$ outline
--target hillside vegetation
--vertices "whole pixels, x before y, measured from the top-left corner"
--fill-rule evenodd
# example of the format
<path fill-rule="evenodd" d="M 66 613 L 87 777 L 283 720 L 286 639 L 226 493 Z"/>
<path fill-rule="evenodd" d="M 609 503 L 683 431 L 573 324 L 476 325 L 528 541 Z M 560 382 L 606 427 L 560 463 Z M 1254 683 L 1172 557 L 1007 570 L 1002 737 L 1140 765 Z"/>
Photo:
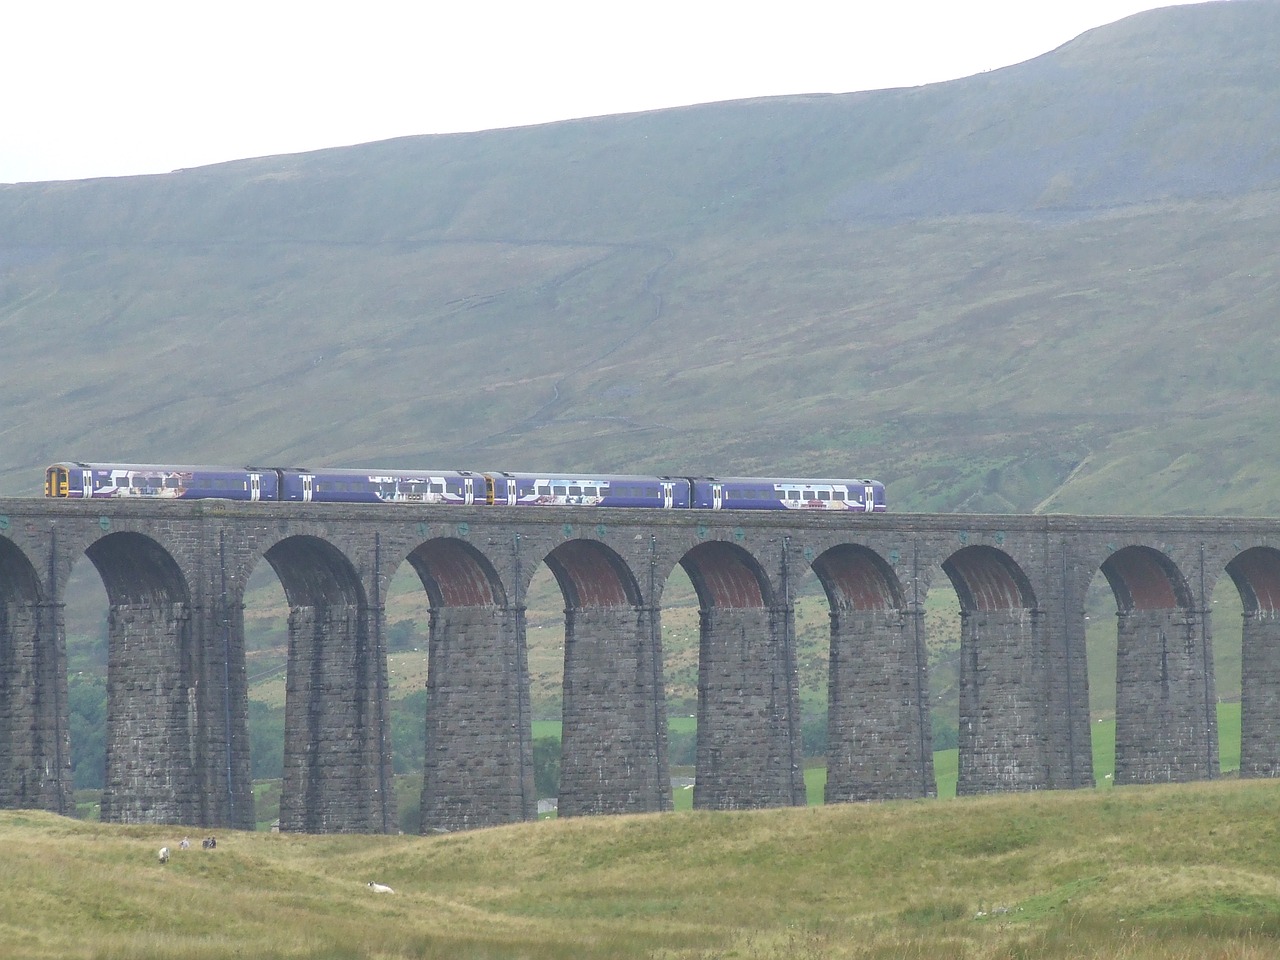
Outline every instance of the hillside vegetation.
<path fill-rule="evenodd" d="M 0 495 L 38 495 L 42 467 L 59 459 L 878 476 L 889 484 L 891 508 L 926 511 L 1280 514 L 1274 314 L 1280 282 L 1280 3 L 1239 0 L 1148 12 L 1091 32 L 1033 61 L 961 80 L 911 89 L 735 102 L 465 135 L 427 136 L 131 178 L 0 186 Z"/>
<path fill-rule="evenodd" d="M 427 838 L 219 833 L 217 850 L 176 850 L 182 827 L 103 826 L 28 812 L 0 812 L 0 837 L 7 869 L 0 873 L 0 943 L 8 960 L 87 958 L 367 958 L 715 958 L 1046 958 L 1110 957 L 1131 960 L 1263 960 L 1280 950 L 1280 833 L 1273 815 L 1280 786 L 1273 782 L 1225 783 L 734 813 L 686 813 L 551 821 Z M 371 880 L 392 886 L 394 894 L 377 896 L 365 886 Z M 165 843 L 174 850 L 170 863 L 161 866 L 155 852 Z"/>

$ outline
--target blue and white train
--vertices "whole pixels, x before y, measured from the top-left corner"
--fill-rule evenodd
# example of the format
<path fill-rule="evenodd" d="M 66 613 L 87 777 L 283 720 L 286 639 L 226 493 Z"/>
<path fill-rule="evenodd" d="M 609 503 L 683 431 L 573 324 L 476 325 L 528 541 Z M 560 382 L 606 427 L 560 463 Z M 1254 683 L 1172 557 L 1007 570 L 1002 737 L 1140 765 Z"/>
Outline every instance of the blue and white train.
<path fill-rule="evenodd" d="M 508 472 L 323 469 L 198 466 L 63 462 L 52 465 L 46 471 L 45 496 L 78 499 L 105 498 L 188 499 L 214 498 L 249 501 L 440 504 L 510 506 L 588 506 L 675 509 L 786 509 L 885 512 L 885 486 L 871 479 L 760 478 L 708 478 L 657 476 L 512 473 Z"/>

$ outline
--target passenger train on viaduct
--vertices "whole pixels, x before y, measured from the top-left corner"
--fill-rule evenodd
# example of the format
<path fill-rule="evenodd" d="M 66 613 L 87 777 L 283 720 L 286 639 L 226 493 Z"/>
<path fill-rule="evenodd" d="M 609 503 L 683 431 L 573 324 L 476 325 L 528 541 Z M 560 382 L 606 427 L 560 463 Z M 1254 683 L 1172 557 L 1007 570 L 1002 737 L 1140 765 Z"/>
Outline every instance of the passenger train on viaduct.
<path fill-rule="evenodd" d="M 87 499 L 106 498 L 191 499 L 212 498 L 247 501 L 481 505 L 516 507 L 546 505 L 686 509 L 834 510 L 856 512 L 885 512 L 885 485 L 872 479 L 699 477 L 491 472 L 463 470 L 438 471 L 264 467 L 181 466 L 119 463 L 60 462 L 46 469 L 45 490 L 46 497 Z"/>

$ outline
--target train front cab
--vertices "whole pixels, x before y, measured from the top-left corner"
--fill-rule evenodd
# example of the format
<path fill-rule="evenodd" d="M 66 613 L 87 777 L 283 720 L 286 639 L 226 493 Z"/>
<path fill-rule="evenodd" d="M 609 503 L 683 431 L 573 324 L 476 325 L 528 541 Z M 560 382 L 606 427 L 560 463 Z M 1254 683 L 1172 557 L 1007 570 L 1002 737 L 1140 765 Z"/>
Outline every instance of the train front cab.
<path fill-rule="evenodd" d="M 70 467 L 66 464 L 56 464 L 46 469 L 45 488 L 45 497 L 70 498 Z"/>

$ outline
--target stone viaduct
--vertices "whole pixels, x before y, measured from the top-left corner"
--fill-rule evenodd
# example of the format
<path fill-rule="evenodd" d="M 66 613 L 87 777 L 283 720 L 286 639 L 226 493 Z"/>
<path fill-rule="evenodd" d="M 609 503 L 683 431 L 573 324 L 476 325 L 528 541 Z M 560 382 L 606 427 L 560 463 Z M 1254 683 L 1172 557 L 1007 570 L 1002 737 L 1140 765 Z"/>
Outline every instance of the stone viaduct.
<path fill-rule="evenodd" d="M 72 805 L 64 616 L 65 583 L 76 560 L 86 554 L 104 583 L 110 604 L 105 821 L 253 827 L 243 613 L 246 581 L 263 557 L 277 573 L 290 607 L 281 828 L 306 832 L 394 832 L 398 823 L 391 783 L 384 594 L 401 563 L 410 563 L 430 601 L 422 830 L 476 828 L 535 817 L 524 597 L 539 565 L 546 563 L 563 591 L 566 620 L 560 815 L 661 811 L 671 808 L 660 618 L 664 585 L 677 564 L 687 572 L 701 605 L 695 807 L 725 809 L 803 804 L 793 590 L 811 569 L 827 593 L 830 612 L 828 803 L 934 794 L 923 603 L 931 587 L 948 579 L 961 605 L 959 794 L 1092 786 L 1084 594 L 1099 569 L 1114 592 L 1117 614 L 1116 782 L 1141 783 L 1213 778 L 1218 766 L 1209 594 L 1224 572 L 1239 589 L 1244 608 L 1241 775 L 1268 777 L 1280 772 L 1280 520 L 651 510 L 0 499 L 0 807 L 69 811 Z"/>

